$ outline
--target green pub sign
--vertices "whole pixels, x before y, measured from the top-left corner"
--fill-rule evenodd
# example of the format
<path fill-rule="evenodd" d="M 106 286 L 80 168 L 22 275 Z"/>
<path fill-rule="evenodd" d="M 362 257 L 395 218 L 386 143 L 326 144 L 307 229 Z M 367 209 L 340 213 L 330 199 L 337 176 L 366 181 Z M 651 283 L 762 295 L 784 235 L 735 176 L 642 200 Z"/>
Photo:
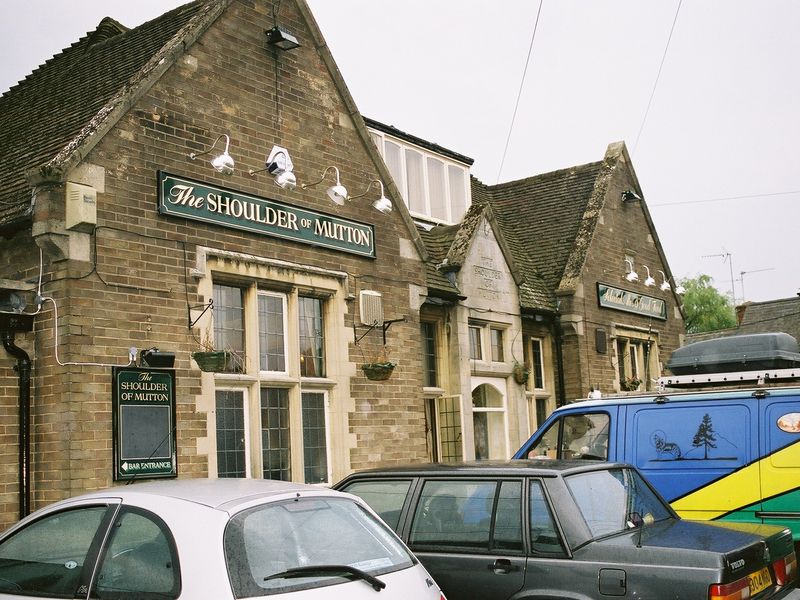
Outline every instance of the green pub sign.
<path fill-rule="evenodd" d="M 279 202 L 213 186 L 159 171 L 158 176 L 158 209 L 161 214 L 181 217 L 327 248 L 373 258 L 375 258 L 374 226 L 300 208 Z"/>
<path fill-rule="evenodd" d="M 112 372 L 113 384 L 112 391 L 113 425 L 114 481 L 122 480 L 177 476 L 175 422 L 176 414 L 175 391 L 175 373 L 173 369 L 154 369 L 127 367 L 113 367 Z"/>
<path fill-rule="evenodd" d="M 609 285 L 597 283 L 599 303 L 601 307 L 614 309 L 637 314 L 662 320 L 666 320 L 667 316 L 666 309 L 666 304 L 664 300 L 632 292 L 614 287 Z"/>

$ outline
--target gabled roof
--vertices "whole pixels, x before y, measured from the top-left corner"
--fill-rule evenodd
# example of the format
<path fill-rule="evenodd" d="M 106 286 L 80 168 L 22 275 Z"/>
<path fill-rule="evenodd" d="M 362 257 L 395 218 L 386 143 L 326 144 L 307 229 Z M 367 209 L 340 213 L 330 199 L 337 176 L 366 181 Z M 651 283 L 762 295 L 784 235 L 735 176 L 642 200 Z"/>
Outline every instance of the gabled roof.
<path fill-rule="evenodd" d="M 494 210 L 513 251 L 521 264 L 525 264 L 532 271 L 525 273 L 526 279 L 539 277 L 551 293 L 558 289 L 567 264 L 575 248 L 582 221 L 603 165 L 599 162 L 561 170 L 507 183 L 485 187 L 483 194 Z"/>
<path fill-rule="evenodd" d="M 454 283 L 447 277 L 447 273 L 461 270 L 474 238 L 478 226 L 485 220 L 490 224 L 512 275 L 518 287 L 521 307 L 525 309 L 554 312 L 555 308 L 554 295 L 547 290 L 542 279 L 535 274 L 526 256 L 514 254 L 509 244 L 491 206 L 486 202 L 476 201 L 473 197 L 473 203 L 459 224 L 451 226 L 437 226 L 429 230 L 421 230 L 421 235 L 428 251 L 427 276 L 430 295 L 450 295 L 458 290 Z M 521 261 L 523 266 L 517 265 Z"/>
<path fill-rule="evenodd" d="M 471 181 L 472 205 L 457 229 L 447 228 L 447 235 L 435 240 L 437 257 L 444 255 L 447 268 L 458 269 L 462 263 L 478 217 L 485 217 L 492 222 L 496 235 L 518 284 L 522 310 L 553 312 L 557 310 L 556 294 L 560 291 L 572 291 L 581 274 L 605 198 L 609 180 L 619 161 L 625 154 L 624 143 L 609 145 L 604 160 L 492 186 L 485 185 L 473 177 Z M 432 242 L 429 234 L 425 239 L 426 245 Z M 445 254 L 443 245 L 450 244 Z M 433 283 L 429 276 L 429 287 Z"/>
<path fill-rule="evenodd" d="M 175 45 L 186 43 L 184 32 L 192 25 L 207 25 L 223 9 L 224 3 L 198 0 L 173 10 L 134 29 L 128 29 L 109 17 L 104 18 L 97 28 L 46 62 L 0 97 L 0 144 L 5 158 L 0 164 L 0 229 L 30 222 L 31 206 L 29 176 L 37 174 L 68 169 L 101 138 L 105 123 L 120 117 L 124 104 L 146 88 L 149 74 L 160 74 L 165 57 Z"/>
<path fill-rule="evenodd" d="M 194 0 L 133 29 L 127 29 L 112 19 L 105 18 L 95 30 L 48 61 L 0 98 L 0 146 L 6 159 L 0 165 L 0 232 L 11 233 L 30 225 L 32 215 L 31 186 L 47 181 L 61 181 L 128 110 L 225 10 L 234 0 Z M 375 165 L 381 179 L 387 183 L 390 197 L 398 199 L 400 195 L 383 160 L 374 144 L 317 24 L 305 0 L 296 0 L 297 8 L 309 29 L 313 44 L 340 94 L 366 152 Z M 407 208 L 395 202 L 396 212 L 403 221 L 422 260 L 428 260 L 427 252 Z"/>
<path fill-rule="evenodd" d="M 461 225 L 452 226 L 436 226 L 431 229 L 419 228 L 419 233 L 428 253 L 428 259 L 426 263 L 426 276 L 429 295 L 451 299 L 461 298 L 461 294 L 455 283 L 448 278 L 447 273 L 453 271 L 447 268 L 446 258 Z"/>
<path fill-rule="evenodd" d="M 520 299 L 522 309 L 556 312 L 556 292 L 580 274 L 604 198 L 606 177 L 611 170 L 607 160 L 564 169 L 498 185 L 488 186 L 472 178 L 472 202 L 491 206 L 502 235 L 521 274 Z"/>

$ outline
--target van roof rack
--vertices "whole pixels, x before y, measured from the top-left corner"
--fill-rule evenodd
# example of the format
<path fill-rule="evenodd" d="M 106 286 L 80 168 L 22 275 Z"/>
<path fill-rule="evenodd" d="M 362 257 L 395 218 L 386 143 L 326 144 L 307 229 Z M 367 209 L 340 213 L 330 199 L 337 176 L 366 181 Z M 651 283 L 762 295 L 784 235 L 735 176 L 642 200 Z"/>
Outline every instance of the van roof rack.
<path fill-rule="evenodd" d="M 734 386 L 742 384 L 766 385 L 770 383 L 800 382 L 800 367 L 796 368 L 766 369 L 747 371 L 664 376 L 657 379 L 658 390 L 663 392 L 667 388 L 686 388 L 712 386 L 723 387 Z"/>

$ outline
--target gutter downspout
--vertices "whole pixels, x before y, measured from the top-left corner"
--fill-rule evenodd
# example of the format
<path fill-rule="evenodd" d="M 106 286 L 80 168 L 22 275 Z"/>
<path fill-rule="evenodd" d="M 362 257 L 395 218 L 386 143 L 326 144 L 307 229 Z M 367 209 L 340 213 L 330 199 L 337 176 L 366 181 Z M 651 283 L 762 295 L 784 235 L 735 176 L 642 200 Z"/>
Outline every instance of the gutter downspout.
<path fill-rule="evenodd" d="M 556 345 L 556 357 L 558 377 L 558 390 L 556 400 L 557 407 L 566 405 L 565 394 L 564 365 L 563 356 L 563 328 L 561 322 L 561 316 L 558 312 L 552 322 L 553 328 L 553 332 Z"/>
<path fill-rule="evenodd" d="M 14 344 L 14 331 L 2 331 L 3 345 L 7 352 L 17 359 L 16 369 L 19 379 L 19 507 L 20 519 L 28 515 L 30 511 L 31 486 L 30 481 L 31 461 L 30 412 L 31 362 L 27 353 Z"/>

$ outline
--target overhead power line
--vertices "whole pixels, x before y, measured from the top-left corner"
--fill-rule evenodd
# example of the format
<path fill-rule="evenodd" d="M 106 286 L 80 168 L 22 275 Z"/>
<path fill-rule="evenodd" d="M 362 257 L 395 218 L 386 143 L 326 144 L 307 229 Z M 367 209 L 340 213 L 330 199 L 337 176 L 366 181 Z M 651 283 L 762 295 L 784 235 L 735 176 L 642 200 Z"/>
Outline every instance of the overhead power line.
<path fill-rule="evenodd" d="M 632 154 L 635 155 L 638 144 L 648 116 L 660 77 L 670 44 L 675 27 L 682 2 L 682 0 L 679 0 L 678 4 L 668 38 L 661 60 L 653 88 L 651 92 L 644 116 L 635 141 Z"/>
<path fill-rule="evenodd" d="M 795 190 L 793 191 L 789 191 L 759 194 L 745 195 L 695 200 L 672 202 L 668 203 L 648 204 L 648 207 L 653 207 L 674 206 L 690 204 L 700 204 L 704 203 L 725 201 L 745 199 L 750 199 L 770 197 L 785 195 L 798 194 L 800 190 Z"/>
<path fill-rule="evenodd" d="M 528 52 L 524 69 L 512 117 L 497 177 L 496 183 L 499 183 L 507 152 L 515 121 L 522 93 L 527 72 L 530 61 L 542 6 L 544 0 L 540 0 L 535 22 L 531 38 Z"/>

